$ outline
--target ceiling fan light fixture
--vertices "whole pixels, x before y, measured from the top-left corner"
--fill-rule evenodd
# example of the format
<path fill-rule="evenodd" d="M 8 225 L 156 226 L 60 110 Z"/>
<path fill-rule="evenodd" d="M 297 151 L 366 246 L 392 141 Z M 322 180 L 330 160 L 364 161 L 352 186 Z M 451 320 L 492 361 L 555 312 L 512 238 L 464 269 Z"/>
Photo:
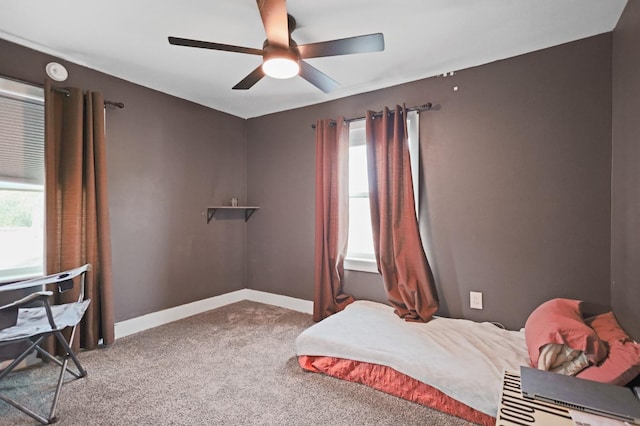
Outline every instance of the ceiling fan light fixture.
<path fill-rule="evenodd" d="M 294 58 L 293 55 L 287 55 L 280 54 L 276 55 L 266 56 L 262 66 L 262 69 L 267 76 L 279 79 L 287 79 L 298 75 L 300 69 L 297 58 Z"/>

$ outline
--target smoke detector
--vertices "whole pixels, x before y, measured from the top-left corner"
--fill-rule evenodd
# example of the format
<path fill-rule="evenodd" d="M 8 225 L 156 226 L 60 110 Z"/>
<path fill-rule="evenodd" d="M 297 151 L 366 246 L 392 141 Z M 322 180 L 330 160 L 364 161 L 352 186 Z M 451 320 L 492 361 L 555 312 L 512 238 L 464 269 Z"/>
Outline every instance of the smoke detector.
<path fill-rule="evenodd" d="M 61 82 L 66 80 L 68 76 L 68 72 L 64 66 L 58 63 L 54 62 L 50 62 L 45 66 L 46 73 L 50 78 L 56 81 Z"/>

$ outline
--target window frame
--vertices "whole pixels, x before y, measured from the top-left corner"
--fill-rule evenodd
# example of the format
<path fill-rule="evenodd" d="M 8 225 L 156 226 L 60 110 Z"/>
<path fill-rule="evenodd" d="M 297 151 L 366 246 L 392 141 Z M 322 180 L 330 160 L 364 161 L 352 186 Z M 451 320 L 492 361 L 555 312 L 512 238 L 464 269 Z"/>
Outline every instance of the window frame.
<path fill-rule="evenodd" d="M 42 193 L 42 245 L 41 249 L 42 261 L 39 265 L 33 266 L 27 266 L 4 269 L 0 270 L 0 284 L 41 276 L 44 274 L 45 266 L 44 213 L 44 183 L 33 183 L 33 181 L 22 180 L 14 177 L 4 177 L 0 176 L 0 190 L 27 192 L 37 192 Z M 0 77 L 0 95 L 6 98 L 26 103 L 36 104 L 44 106 L 44 90 L 40 87 L 31 84 Z M 44 108 L 42 114 L 42 125 L 44 125 Z M 41 164 L 44 168 L 44 157 Z"/>

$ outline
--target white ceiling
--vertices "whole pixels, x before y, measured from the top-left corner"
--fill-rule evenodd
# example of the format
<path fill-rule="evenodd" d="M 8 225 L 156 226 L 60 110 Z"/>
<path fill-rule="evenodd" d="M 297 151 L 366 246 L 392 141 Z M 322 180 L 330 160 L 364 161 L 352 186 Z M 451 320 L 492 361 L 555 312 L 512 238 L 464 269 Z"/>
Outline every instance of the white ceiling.
<path fill-rule="evenodd" d="M 327 95 L 298 76 L 288 80 L 264 78 L 247 92 L 230 89 L 262 62 L 259 56 L 168 45 L 167 36 L 174 36 L 262 49 L 265 34 L 255 0 L 0 0 L 0 37 L 121 78 L 151 88 L 244 118 L 248 118 L 313 104 L 483 64 L 610 31 L 615 27 L 627 0 L 291 0 L 287 4 L 288 11 L 299 23 L 293 37 L 299 45 L 378 32 L 385 34 L 385 52 L 311 59 L 308 62 L 338 81 L 342 86 Z"/>

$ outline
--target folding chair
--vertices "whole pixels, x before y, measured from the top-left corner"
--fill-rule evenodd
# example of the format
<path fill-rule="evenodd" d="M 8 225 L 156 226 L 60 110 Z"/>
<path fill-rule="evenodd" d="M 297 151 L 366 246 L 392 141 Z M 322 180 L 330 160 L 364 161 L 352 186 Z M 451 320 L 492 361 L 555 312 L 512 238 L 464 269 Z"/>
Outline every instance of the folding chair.
<path fill-rule="evenodd" d="M 38 352 L 42 357 L 60 366 L 60 373 L 48 418 L 42 416 L 5 395 L 0 392 L 0 399 L 25 413 L 43 424 L 55 423 L 57 419 L 55 414 L 66 371 L 76 378 L 82 378 L 87 374 L 69 344 L 74 338 L 76 327 L 82 318 L 91 300 L 84 300 L 84 281 L 86 273 L 91 268 L 88 264 L 81 267 L 56 274 L 12 284 L 0 286 L 0 294 L 11 292 L 18 293 L 26 291 L 34 292 L 13 302 L 0 307 L 0 321 L 6 328 L 0 329 L 0 346 L 22 343 L 25 350 L 0 372 L 0 386 L 3 379 L 31 353 Z M 76 302 L 59 305 L 50 305 L 49 298 L 53 295 L 53 291 L 47 290 L 47 286 L 51 286 L 61 293 L 72 289 L 76 283 L 80 285 L 80 295 Z M 45 339 L 53 334 L 66 353 L 60 360 L 41 347 Z M 61 331 L 68 327 L 72 327 L 70 340 L 68 342 Z M 70 358 L 78 371 L 72 370 L 68 364 Z"/>

